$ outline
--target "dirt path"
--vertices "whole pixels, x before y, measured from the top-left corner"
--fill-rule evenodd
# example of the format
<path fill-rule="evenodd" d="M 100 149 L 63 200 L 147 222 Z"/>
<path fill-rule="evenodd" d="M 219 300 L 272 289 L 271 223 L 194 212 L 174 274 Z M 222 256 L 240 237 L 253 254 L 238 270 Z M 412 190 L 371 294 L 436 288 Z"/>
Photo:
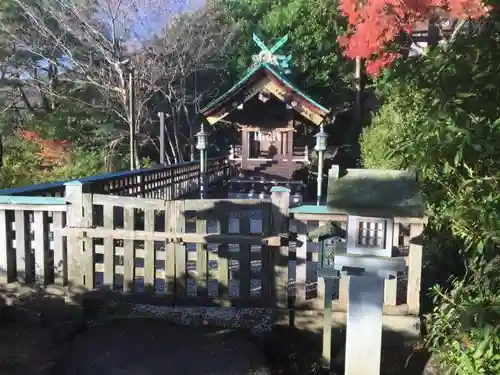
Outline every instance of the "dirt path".
<path fill-rule="evenodd" d="M 0 321 L 0 374 L 4 375 L 46 375 L 52 372 L 54 366 L 64 352 L 60 347 L 52 344 L 52 338 L 50 330 L 41 328 L 33 325 L 10 322 Z"/>
<path fill-rule="evenodd" d="M 194 328 L 168 325 L 158 321 L 121 321 L 90 329 L 76 337 L 72 345 L 71 352 L 60 374 L 65 375 L 209 375 L 267 375 L 271 373 L 266 365 L 263 353 L 241 333 L 228 330 L 217 330 L 206 328 Z"/>

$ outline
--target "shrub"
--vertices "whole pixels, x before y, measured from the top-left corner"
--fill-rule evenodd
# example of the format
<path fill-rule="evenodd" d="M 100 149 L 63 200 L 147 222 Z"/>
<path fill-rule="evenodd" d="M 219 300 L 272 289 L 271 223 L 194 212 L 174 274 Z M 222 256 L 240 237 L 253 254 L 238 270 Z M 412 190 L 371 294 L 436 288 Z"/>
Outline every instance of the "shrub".
<path fill-rule="evenodd" d="M 435 353 L 449 373 L 456 375 L 500 374 L 499 308 L 500 304 L 499 262 L 497 258 L 500 250 L 500 111 L 499 73 L 497 67 L 500 60 L 500 23 L 496 22 L 492 28 L 473 37 L 459 39 L 450 49 L 431 51 L 428 55 L 415 60 L 406 60 L 384 75 L 377 84 L 383 100 L 383 104 L 372 125 L 363 132 L 360 142 L 365 165 L 370 167 L 393 168 L 410 168 L 418 171 L 427 208 L 429 223 L 426 234 L 427 259 L 432 259 L 433 274 L 451 276 L 450 282 L 432 288 L 434 309 L 427 322 L 429 349 Z"/>

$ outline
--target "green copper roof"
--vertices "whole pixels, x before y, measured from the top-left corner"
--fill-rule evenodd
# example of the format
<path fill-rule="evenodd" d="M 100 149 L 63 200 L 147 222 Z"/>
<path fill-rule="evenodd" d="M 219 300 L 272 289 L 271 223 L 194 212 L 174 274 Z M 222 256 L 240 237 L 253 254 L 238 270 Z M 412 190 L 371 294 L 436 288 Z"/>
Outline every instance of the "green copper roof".
<path fill-rule="evenodd" d="M 330 110 L 322 106 L 296 87 L 279 73 L 274 69 L 267 63 L 262 63 L 253 68 L 238 82 L 230 89 L 222 95 L 210 103 L 205 107 L 201 109 L 201 113 L 207 112 L 209 110 L 215 108 L 219 104 L 223 102 L 230 97 L 245 85 L 256 73 L 262 69 L 267 70 L 281 82 L 299 95 L 308 102 L 315 106 L 322 111 L 326 113 L 330 113 Z"/>
<path fill-rule="evenodd" d="M 348 169 L 345 176 L 338 178 L 330 178 L 328 182 L 328 194 L 327 205 L 331 210 L 338 209 L 346 210 L 352 215 L 383 217 L 423 217 L 425 213 L 423 200 L 420 191 L 419 184 L 414 173 L 406 171 L 394 170 L 362 169 Z"/>
<path fill-rule="evenodd" d="M 261 70 L 267 70 L 282 83 L 290 89 L 299 95 L 305 100 L 326 114 L 330 111 L 322 106 L 293 85 L 284 76 L 290 73 L 290 69 L 291 55 L 276 55 L 276 53 L 288 40 L 288 35 L 283 36 L 269 49 L 255 33 L 251 36 L 253 41 L 259 48 L 261 53 L 252 57 L 253 63 L 246 75 L 230 89 L 225 93 L 207 105 L 205 108 L 201 109 L 201 114 L 213 109 L 227 100 L 233 94 L 239 91 L 244 85 L 248 83 L 255 74 Z"/>
<path fill-rule="evenodd" d="M 264 64 L 264 65 L 270 72 L 274 74 L 276 78 L 277 78 L 287 86 L 298 94 L 307 101 L 326 113 L 330 113 L 330 110 L 322 106 L 307 95 L 302 91 L 296 87 L 275 70 L 268 65 L 269 64 Z"/>
<path fill-rule="evenodd" d="M 335 237 L 346 238 L 346 230 L 342 229 L 338 224 L 333 221 L 328 221 L 327 223 L 315 229 L 308 233 L 308 239 L 311 240 L 317 239 L 321 241 L 326 238 Z"/>

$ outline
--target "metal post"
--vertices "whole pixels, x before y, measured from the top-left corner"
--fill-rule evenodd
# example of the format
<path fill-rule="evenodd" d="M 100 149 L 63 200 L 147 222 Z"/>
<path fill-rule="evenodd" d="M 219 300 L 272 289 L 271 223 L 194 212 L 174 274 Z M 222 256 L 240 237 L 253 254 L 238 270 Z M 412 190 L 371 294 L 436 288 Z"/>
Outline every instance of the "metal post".
<path fill-rule="evenodd" d="M 205 150 L 201 149 L 200 152 L 200 199 L 204 199 L 205 181 Z"/>
<path fill-rule="evenodd" d="M 165 135 L 164 116 L 164 112 L 159 112 L 158 115 L 160 119 L 160 164 L 165 165 Z"/>
<path fill-rule="evenodd" d="M 207 177 L 208 167 L 208 151 L 206 148 L 204 151 L 205 155 L 204 160 L 204 171 L 205 177 Z M 207 185 L 208 179 L 206 178 L 204 179 L 205 185 Z M 206 189 L 205 190 L 206 192 Z"/>
<path fill-rule="evenodd" d="M 362 75 L 363 63 L 361 58 L 357 57 L 355 60 L 355 91 L 354 114 L 354 120 L 355 124 L 359 126 L 362 118 Z"/>
<path fill-rule="evenodd" d="M 323 172 L 323 167 L 324 151 L 320 150 L 319 152 L 318 150 L 318 165 L 317 186 L 317 205 L 320 205 L 320 203 L 322 192 Z"/>
<path fill-rule="evenodd" d="M 129 68 L 129 132 L 130 140 L 129 144 L 130 152 L 130 169 L 133 170 L 135 169 L 135 93 L 134 72 L 133 68 Z"/>

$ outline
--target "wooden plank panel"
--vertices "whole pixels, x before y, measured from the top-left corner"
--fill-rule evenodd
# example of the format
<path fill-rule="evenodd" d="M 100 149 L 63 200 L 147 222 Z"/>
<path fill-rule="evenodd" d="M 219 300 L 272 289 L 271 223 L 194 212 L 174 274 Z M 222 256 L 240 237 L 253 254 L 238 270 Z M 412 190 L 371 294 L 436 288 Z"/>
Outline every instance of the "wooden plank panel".
<path fill-rule="evenodd" d="M 16 277 L 16 254 L 14 249 L 12 245 L 12 233 L 10 225 L 8 211 L 4 210 L 0 210 L 0 270 L 2 274 L 5 272 L 6 280 L 7 282 L 11 282 L 15 281 Z"/>
<path fill-rule="evenodd" d="M 84 238 L 83 241 L 82 267 L 84 276 L 84 283 L 85 287 L 89 290 L 93 290 L 95 286 L 95 278 L 94 255 L 94 241 L 89 238 Z M 82 225 L 85 228 L 91 228 L 93 223 L 93 198 L 92 194 L 83 194 L 82 197 L 83 214 Z"/>
<path fill-rule="evenodd" d="M 53 212 L 53 236 L 54 250 L 53 254 L 54 272 L 55 281 L 57 284 L 66 285 L 68 284 L 67 252 L 66 239 L 62 235 L 61 229 L 65 227 L 66 223 L 65 213 L 61 212 Z M 21 216 L 18 220 L 22 220 Z M 16 220 L 17 223 L 17 217 Z M 16 241 L 17 244 L 17 238 Z"/>
<path fill-rule="evenodd" d="M 239 298 L 244 299 L 248 299 L 250 292 L 250 287 L 251 245 L 240 244 L 239 247 Z M 261 202 L 252 207 L 247 207 L 240 209 L 240 234 L 246 235 L 250 234 L 250 216 L 251 210 L 257 209 L 261 210 Z"/>
<path fill-rule="evenodd" d="M 163 200 L 144 198 L 139 199 L 135 197 L 114 196 L 110 195 L 93 194 L 93 205 L 111 205 L 119 207 L 135 208 L 140 209 L 151 209 L 162 210 L 165 204 Z"/>
<path fill-rule="evenodd" d="M 393 279 L 385 279 L 384 296 L 384 305 L 393 306 L 397 306 L 397 289 L 398 281 L 397 277 Z M 401 224 L 397 224 L 395 223 L 393 227 L 393 246 L 399 249 L 400 229 Z"/>
<path fill-rule="evenodd" d="M 219 286 L 218 295 L 219 299 L 222 299 L 226 301 L 229 301 L 228 295 L 229 287 L 229 242 L 220 242 L 218 249 L 217 259 L 218 269 L 218 282 Z M 219 221 L 220 233 L 223 234 L 227 234 L 229 231 L 229 213 L 225 212 L 218 217 Z M 225 306 L 230 306 L 231 302 L 226 302 Z"/>
<path fill-rule="evenodd" d="M 107 236 L 103 238 L 103 255 L 104 253 L 103 260 L 104 269 L 103 272 L 103 284 L 111 289 L 115 289 L 115 261 L 114 242 L 112 236 Z M 112 229 L 114 228 L 114 217 L 113 219 L 114 212 L 113 205 L 109 204 L 103 204 L 103 224 L 105 228 Z"/>
<path fill-rule="evenodd" d="M 281 243 L 281 235 L 252 235 L 230 234 L 206 234 L 174 232 L 148 232 L 137 230 L 117 229 L 111 230 L 100 227 L 95 228 L 66 228 L 61 231 L 65 235 L 71 235 L 83 238 L 99 238 L 112 237 L 116 239 L 133 240 L 143 241 L 147 240 L 162 241 L 166 240 L 173 241 L 182 241 L 188 243 L 204 243 L 208 242 L 215 243 L 220 243 L 225 242 L 235 244 L 260 245 L 277 246 Z"/>
<path fill-rule="evenodd" d="M 30 225 L 28 212 L 17 210 L 15 212 L 15 225 L 16 247 L 16 258 L 17 278 L 18 282 L 35 283 L 34 273 L 35 267 L 34 258 L 31 247 Z"/>
<path fill-rule="evenodd" d="M 296 245 L 296 290 L 295 294 L 296 302 L 302 301 L 306 299 L 307 273 L 307 234 L 298 234 L 297 237 L 298 241 L 303 243 L 300 245 Z"/>
<path fill-rule="evenodd" d="M 34 211 L 34 219 L 33 228 L 34 234 L 33 247 L 36 265 L 36 275 L 41 278 L 45 284 L 49 284 L 53 282 L 53 273 L 50 250 L 49 237 L 49 225 L 47 212 L 41 211 Z"/>
<path fill-rule="evenodd" d="M 258 199 L 209 199 L 197 200 L 185 200 L 185 211 L 195 211 L 210 210 L 214 210 L 214 212 L 224 212 L 230 208 L 234 211 L 239 206 L 245 207 L 259 205 L 262 201 Z"/>
<path fill-rule="evenodd" d="M 155 242 L 150 240 L 144 241 L 144 281 L 145 289 L 153 292 L 155 283 L 156 255 Z M 152 209 L 147 209 L 144 213 L 144 227 L 146 232 L 154 232 L 155 228 L 155 211 Z"/>
<path fill-rule="evenodd" d="M 124 265 L 123 288 L 123 292 L 133 292 L 135 289 L 135 251 L 134 240 L 130 239 L 124 239 Z M 134 231 L 134 207 L 126 207 L 123 209 L 124 221 L 124 229 L 130 231 Z"/>
<path fill-rule="evenodd" d="M 74 286 L 81 286 L 83 282 L 83 273 L 81 267 L 83 239 L 78 236 L 81 231 L 83 218 L 82 213 L 83 187 L 81 183 L 77 182 L 71 182 L 65 185 L 65 198 L 69 204 L 67 207 L 67 226 L 71 228 L 79 228 L 74 232 L 66 232 L 62 229 L 62 234 L 67 236 L 68 258 L 68 273 L 69 283 Z"/>
<path fill-rule="evenodd" d="M 272 263 L 272 258 L 271 254 L 272 248 L 263 244 L 261 247 L 261 299 L 270 306 L 271 300 L 273 297 L 271 289 L 272 287 L 273 274 Z M 269 202 L 263 202 L 262 205 L 263 212 L 262 219 L 262 227 L 265 234 L 271 234 L 272 229 L 271 222 L 272 204 Z"/>
<path fill-rule="evenodd" d="M 208 294 L 207 287 L 208 267 L 208 263 L 207 244 L 197 244 L 196 246 L 197 258 L 196 262 L 197 278 L 197 295 L 200 297 L 206 297 Z M 203 219 L 198 218 L 196 222 L 196 232 L 199 234 L 207 234 L 207 221 Z"/>
<path fill-rule="evenodd" d="M 175 275 L 176 264 L 175 260 L 176 244 L 171 242 L 165 242 L 165 281 L 164 279 L 165 287 L 165 294 L 173 296 L 175 289 L 175 281 L 176 273 Z M 180 214 L 178 204 L 174 201 L 165 201 L 165 232 L 175 232 L 177 229 L 177 219 Z"/>
<path fill-rule="evenodd" d="M 407 296 L 408 312 L 413 315 L 417 315 L 420 314 L 420 303 L 421 279 L 423 256 L 423 245 L 416 243 L 414 239 L 423 232 L 423 224 L 412 224 L 410 227 L 410 240 L 408 260 L 408 283 Z"/>
<path fill-rule="evenodd" d="M 187 287 L 186 258 L 186 249 L 184 245 L 179 243 L 175 243 L 175 301 L 184 299 L 187 295 Z M 176 220 L 175 227 L 176 232 L 181 233 L 185 233 L 185 215 L 184 217 L 185 210 L 184 205 L 185 201 L 175 201 L 175 208 L 176 216 L 173 218 Z"/>
<path fill-rule="evenodd" d="M 276 302 L 276 306 L 279 308 L 288 308 L 288 287 L 289 283 L 288 268 L 288 247 L 280 246 L 275 253 L 273 251 L 274 287 L 274 294 Z M 289 226 L 289 213 L 288 215 L 290 192 L 288 189 L 278 189 L 271 192 L 272 210 L 272 228 L 279 233 L 288 232 Z"/>

